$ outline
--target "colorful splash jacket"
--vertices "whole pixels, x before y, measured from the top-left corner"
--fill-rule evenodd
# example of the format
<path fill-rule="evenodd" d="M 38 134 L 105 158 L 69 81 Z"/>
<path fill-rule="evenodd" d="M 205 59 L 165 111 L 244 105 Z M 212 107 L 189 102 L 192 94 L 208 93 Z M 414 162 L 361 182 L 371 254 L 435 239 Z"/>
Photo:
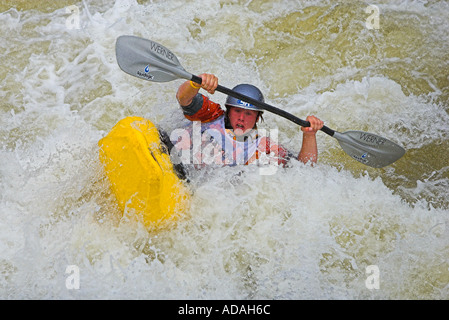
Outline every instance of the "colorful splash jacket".
<path fill-rule="evenodd" d="M 172 142 L 176 148 L 180 159 L 183 164 L 192 163 L 198 166 L 211 165 L 211 164 L 232 166 L 236 165 L 257 164 L 286 164 L 291 155 L 287 150 L 277 144 L 277 130 L 270 130 L 270 137 L 268 137 L 265 130 L 259 130 L 256 128 L 243 136 L 238 137 L 234 134 L 233 129 L 226 125 L 226 117 L 225 112 L 221 107 L 202 94 L 197 94 L 190 105 L 186 106 L 182 106 L 185 117 L 193 123 L 186 128 L 178 131 L 171 136 Z"/>

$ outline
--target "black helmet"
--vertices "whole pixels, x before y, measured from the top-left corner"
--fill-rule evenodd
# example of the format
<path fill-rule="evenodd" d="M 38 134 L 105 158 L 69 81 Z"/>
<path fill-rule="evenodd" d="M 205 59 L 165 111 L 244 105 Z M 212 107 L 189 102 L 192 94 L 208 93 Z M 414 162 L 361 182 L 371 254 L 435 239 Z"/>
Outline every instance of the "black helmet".
<path fill-rule="evenodd" d="M 239 84 L 232 89 L 235 91 L 249 97 L 261 102 L 264 102 L 264 98 L 262 92 L 256 87 L 252 85 L 248 84 Z M 231 96 L 228 96 L 225 103 L 225 106 L 230 106 L 262 112 L 264 110 L 259 107 L 245 101 L 235 98 Z"/>

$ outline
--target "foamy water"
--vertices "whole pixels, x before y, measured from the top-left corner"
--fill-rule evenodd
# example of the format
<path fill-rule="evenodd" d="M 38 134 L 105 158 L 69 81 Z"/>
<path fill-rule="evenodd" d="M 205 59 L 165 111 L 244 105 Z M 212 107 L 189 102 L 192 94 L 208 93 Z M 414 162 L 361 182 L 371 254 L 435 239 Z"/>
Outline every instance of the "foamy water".
<path fill-rule="evenodd" d="M 126 1 L 122 0 L 27 4 L 2 4 L 0 16 L 1 51 L 0 160 L 0 297 L 4 299 L 448 299 L 449 295 L 449 197 L 448 32 L 449 5 L 443 1 L 380 1 L 378 30 L 367 28 L 369 2 L 348 2 L 338 5 L 332 2 L 250 1 Z M 192 201 L 180 221 L 169 229 L 150 232 L 128 215 L 122 217 L 110 192 L 99 161 L 97 143 L 123 116 L 144 116 L 169 132 L 186 124 L 174 95 L 182 80 L 155 84 L 131 77 L 120 70 L 115 60 L 115 39 L 127 33 L 159 42 L 174 52 L 186 70 L 195 74 L 210 72 L 217 74 L 220 84 L 229 87 L 248 81 L 262 88 L 268 102 L 304 119 L 309 113 L 319 116 L 332 130 L 362 130 L 381 135 L 400 144 L 408 151 L 402 159 L 383 169 L 368 168 L 345 155 L 335 139 L 318 132 L 319 163 L 313 167 L 295 162 L 271 175 L 261 175 L 257 167 L 229 167 L 189 172 Z M 299 126 L 265 112 L 263 128 L 279 131 L 279 141 L 297 154 L 302 140 Z M 379 289 L 372 287 L 369 265 L 377 267 Z M 218 92 L 212 98 L 222 104 L 226 97 Z M 79 275 L 79 287 L 72 281 L 75 270 Z"/>

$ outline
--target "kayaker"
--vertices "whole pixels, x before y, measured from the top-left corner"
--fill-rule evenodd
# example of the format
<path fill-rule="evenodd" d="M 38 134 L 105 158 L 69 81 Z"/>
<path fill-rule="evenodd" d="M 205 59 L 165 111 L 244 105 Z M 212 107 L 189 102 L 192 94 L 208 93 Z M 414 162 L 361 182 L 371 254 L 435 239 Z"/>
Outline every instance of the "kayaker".
<path fill-rule="evenodd" d="M 172 141 L 178 151 L 186 150 L 193 151 L 193 163 L 199 165 L 214 164 L 226 165 L 247 164 L 256 163 L 262 159 L 269 159 L 269 163 L 286 164 L 293 155 L 270 136 L 260 134 L 261 130 L 257 130 L 257 123 L 262 120 L 263 109 L 230 96 L 227 97 L 225 104 L 226 110 L 222 109 L 220 105 L 212 101 L 206 96 L 198 92 L 201 88 L 213 95 L 218 85 L 218 79 L 215 75 L 205 73 L 200 75 L 202 82 L 201 86 L 188 80 L 179 87 L 176 96 L 186 118 L 196 124 L 201 133 L 196 135 L 201 138 L 196 147 L 194 140 L 192 146 L 192 139 L 196 136 L 191 128 L 186 140 L 186 135 L 178 133 L 172 136 Z M 310 127 L 300 127 L 303 133 L 302 146 L 297 158 L 301 162 L 306 163 L 311 162 L 316 164 L 318 155 L 316 136 L 316 132 L 323 127 L 323 121 L 314 116 L 309 116 L 305 119 L 310 122 Z M 263 93 L 256 87 L 248 84 L 241 84 L 233 88 L 233 90 L 264 103 Z"/>

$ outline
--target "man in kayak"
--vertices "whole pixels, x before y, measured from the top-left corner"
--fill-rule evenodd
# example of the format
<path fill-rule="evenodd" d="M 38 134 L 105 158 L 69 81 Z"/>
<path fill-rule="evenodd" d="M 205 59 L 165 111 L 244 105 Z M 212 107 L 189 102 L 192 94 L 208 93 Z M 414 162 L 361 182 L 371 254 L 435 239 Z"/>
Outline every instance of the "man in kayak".
<path fill-rule="evenodd" d="M 226 111 L 222 109 L 220 105 L 212 101 L 207 97 L 198 92 L 201 88 L 213 95 L 218 85 L 218 78 L 212 74 L 201 74 L 202 85 L 189 81 L 184 82 L 179 88 L 176 96 L 186 118 L 194 123 L 198 129 L 197 140 L 201 139 L 195 148 L 195 141 L 190 141 L 196 136 L 192 129 L 187 137 L 180 134 L 170 138 L 178 151 L 183 150 L 193 150 L 193 163 L 199 165 L 214 164 L 227 165 L 248 164 L 257 163 L 270 157 L 268 162 L 285 165 L 293 155 L 279 144 L 268 136 L 260 134 L 261 130 L 257 130 L 257 122 L 262 119 L 263 109 L 230 96 L 225 101 Z M 316 132 L 323 127 L 323 122 L 315 116 L 309 116 L 305 119 L 310 122 L 310 127 L 300 127 L 303 132 L 302 146 L 297 159 L 305 164 L 309 162 L 316 163 L 318 154 L 316 138 Z M 236 91 L 264 103 L 263 95 L 257 87 L 247 84 L 241 84 L 232 89 Z"/>

